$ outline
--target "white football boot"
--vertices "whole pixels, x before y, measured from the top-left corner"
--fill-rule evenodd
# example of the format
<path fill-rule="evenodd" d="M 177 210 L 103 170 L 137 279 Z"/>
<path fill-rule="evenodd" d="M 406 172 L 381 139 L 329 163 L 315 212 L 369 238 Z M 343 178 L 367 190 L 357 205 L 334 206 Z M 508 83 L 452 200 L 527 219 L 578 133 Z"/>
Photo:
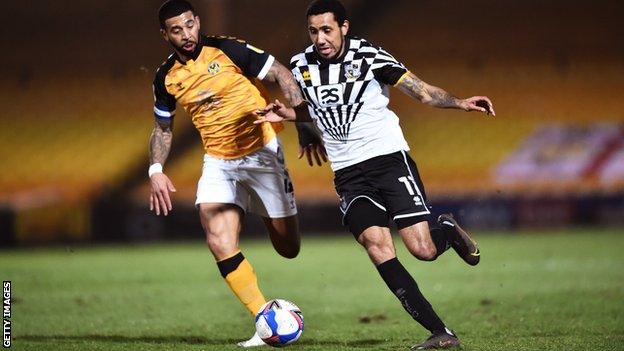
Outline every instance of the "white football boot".
<path fill-rule="evenodd" d="M 259 336 L 257 332 L 248 340 L 237 343 L 237 346 L 245 348 L 254 347 L 265 346 L 266 344 Z"/>

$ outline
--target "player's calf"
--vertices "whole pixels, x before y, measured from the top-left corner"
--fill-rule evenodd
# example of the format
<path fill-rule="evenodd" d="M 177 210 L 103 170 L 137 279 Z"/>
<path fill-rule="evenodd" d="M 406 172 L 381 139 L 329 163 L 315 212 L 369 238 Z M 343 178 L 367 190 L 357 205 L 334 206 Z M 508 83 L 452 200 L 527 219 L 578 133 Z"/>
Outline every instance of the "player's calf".
<path fill-rule="evenodd" d="M 435 229 L 430 231 L 427 220 L 401 228 L 399 225 L 399 233 L 407 249 L 412 255 L 420 260 L 427 261 L 434 261 L 443 251 L 439 249 L 434 236 Z"/>
<path fill-rule="evenodd" d="M 435 246 L 432 244 L 429 245 L 423 244 L 422 245 L 412 246 L 408 246 L 408 249 L 411 254 L 418 259 L 424 261 L 434 261 L 437 257 L 437 252 Z"/>
<path fill-rule="evenodd" d="M 291 259 L 297 257 L 300 251 L 300 245 L 301 241 L 298 229 L 298 220 L 296 216 L 288 216 L 290 217 L 276 218 L 272 218 L 262 217 L 270 237 L 273 246 L 277 253 L 286 258 Z"/>

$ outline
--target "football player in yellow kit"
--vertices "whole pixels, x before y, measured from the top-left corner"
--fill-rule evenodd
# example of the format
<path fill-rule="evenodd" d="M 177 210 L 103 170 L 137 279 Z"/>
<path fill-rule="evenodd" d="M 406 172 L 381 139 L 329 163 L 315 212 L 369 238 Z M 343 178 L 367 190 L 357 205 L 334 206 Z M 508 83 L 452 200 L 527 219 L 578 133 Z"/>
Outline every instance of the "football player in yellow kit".
<path fill-rule="evenodd" d="M 291 106 L 305 114 L 307 109 L 298 86 L 290 72 L 271 55 L 243 41 L 226 37 L 208 37 L 200 34 L 200 21 L 191 4 L 184 0 L 169 0 L 160 7 L 159 16 L 162 36 L 175 50 L 157 71 L 153 86 L 155 98 L 154 111 L 156 123 L 150 138 L 150 165 L 149 174 L 151 182 L 150 210 L 167 215 L 172 208 L 170 193 L 176 189 L 162 170 L 172 143 L 172 124 L 175 114 L 176 103 L 183 107 L 191 118 L 201 137 L 205 151 L 203 171 L 198 184 L 196 202 L 208 245 L 227 284 L 253 316 L 266 301 L 258 286 L 256 275 L 251 265 L 241 252 L 238 245 L 243 215 L 248 211 L 261 215 L 276 252 L 287 258 L 297 257 L 300 247 L 296 205 L 293 190 L 277 135 L 282 125 L 269 123 L 255 124 L 257 117 L 252 113 L 269 105 L 269 99 L 261 81 L 277 82 Z M 320 139 L 310 130 L 298 128 L 302 150 L 299 157 L 306 153 L 310 164 L 313 155 L 319 165 L 326 158 Z M 256 333 L 252 338 L 238 345 L 247 347 L 264 345 Z"/>

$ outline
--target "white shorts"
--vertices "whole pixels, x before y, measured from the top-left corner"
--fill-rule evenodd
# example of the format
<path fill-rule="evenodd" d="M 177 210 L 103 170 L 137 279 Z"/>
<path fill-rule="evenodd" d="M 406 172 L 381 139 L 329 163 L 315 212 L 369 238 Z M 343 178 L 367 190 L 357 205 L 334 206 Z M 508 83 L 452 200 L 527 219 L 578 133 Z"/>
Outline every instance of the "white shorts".
<path fill-rule="evenodd" d="M 197 206 L 202 203 L 215 203 L 234 204 L 240 207 L 246 212 L 252 212 L 264 217 L 277 218 L 287 217 L 297 214 L 293 188 L 285 163 L 280 143 L 276 137 L 260 150 L 237 159 L 225 160 L 204 155 L 204 161 L 202 175 L 198 183 L 196 202 Z"/>

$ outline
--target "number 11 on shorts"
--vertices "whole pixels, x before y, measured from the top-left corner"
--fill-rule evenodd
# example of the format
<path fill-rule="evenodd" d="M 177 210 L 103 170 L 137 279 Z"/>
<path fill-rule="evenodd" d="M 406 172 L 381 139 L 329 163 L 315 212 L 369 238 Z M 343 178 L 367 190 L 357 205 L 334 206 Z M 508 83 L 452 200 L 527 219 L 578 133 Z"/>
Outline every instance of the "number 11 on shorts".
<path fill-rule="evenodd" d="M 417 205 L 422 205 L 422 201 L 420 195 L 416 194 L 413 177 L 409 176 L 404 176 L 399 178 L 398 177 L 398 181 L 404 184 L 408 192 L 411 196 L 413 196 L 414 203 Z"/>

